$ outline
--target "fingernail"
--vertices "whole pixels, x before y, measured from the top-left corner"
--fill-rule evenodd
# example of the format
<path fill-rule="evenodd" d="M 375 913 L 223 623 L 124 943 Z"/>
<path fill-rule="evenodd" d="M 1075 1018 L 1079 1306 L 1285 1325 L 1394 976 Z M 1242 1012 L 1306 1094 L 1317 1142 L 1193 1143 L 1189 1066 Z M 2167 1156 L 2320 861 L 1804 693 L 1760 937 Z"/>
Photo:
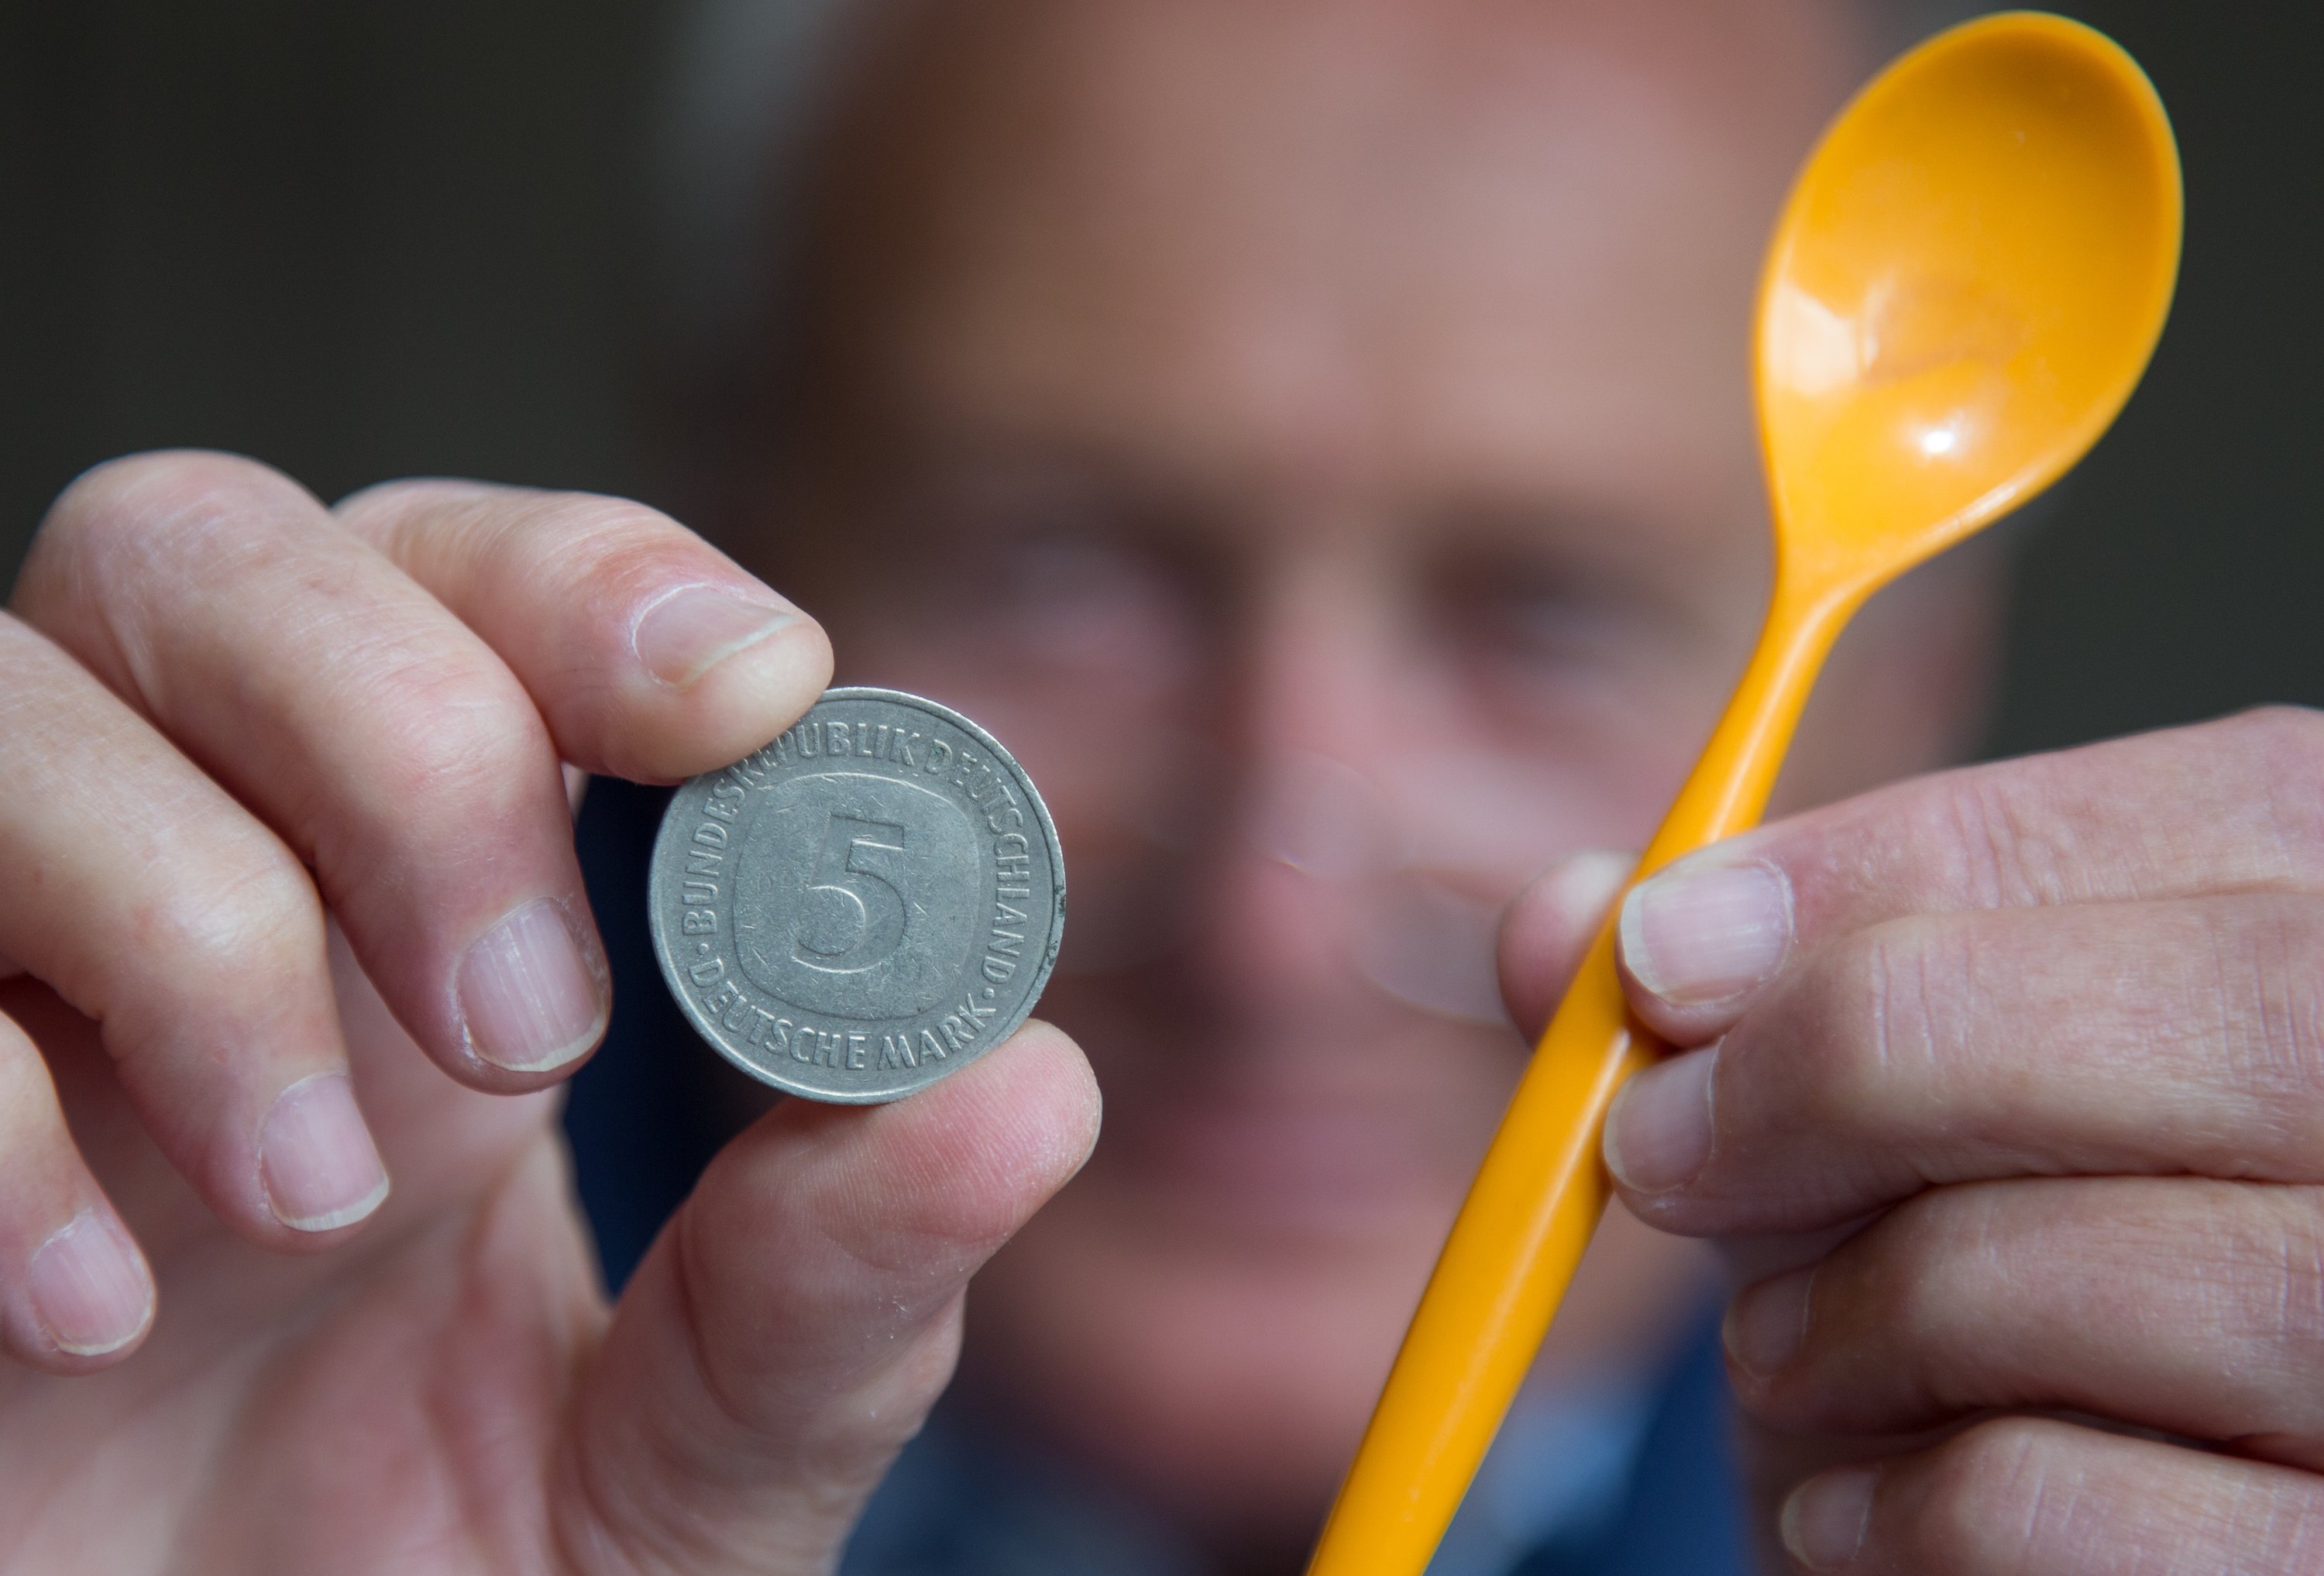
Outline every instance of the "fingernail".
<path fill-rule="evenodd" d="M 284 1225 L 300 1231 L 323 1232 L 363 1220 L 375 1211 L 389 1193 L 389 1180 L 345 1074 L 324 1072 L 296 1082 L 277 1097 L 263 1126 L 260 1140 L 261 1175 L 272 1211 Z"/>
<path fill-rule="evenodd" d="M 692 683 L 714 666 L 798 620 L 798 611 L 779 603 L 752 600 L 716 587 L 693 586 L 672 592 L 650 606 L 640 618 L 632 640 L 641 663 L 656 677 L 675 687 Z"/>
<path fill-rule="evenodd" d="M 1853 1562 L 1862 1547 L 1878 1479 L 1877 1468 L 1858 1467 L 1831 1472 L 1811 1479 L 1789 1496 L 1780 1516 L 1780 1535 L 1784 1547 L 1795 1560 L 1811 1571 L 1839 1570 Z"/>
<path fill-rule="evenodd" d="M 98 1356 L 118 1350 L 138 1338 L 151 1318 L 154 1302 L 153 1287 L 140 1255 L 117 1225 L 86 1209 L 37 1248 L 30 1261 L 28 1285 L 33 1312 L 50 1339 L 63 1351 L 80 1356 Z"/>
<path fill-rule="evenodd" d="M 568 1063 L 592 1049 L 605 1028 L 608 1005 L 600 971 L 594 968 L 558 905 L 539 900 L 515 911 L 471 946 L 459 970 L 457 991 L 472 1048 L 484 1060 L 512 1071 L 539 1072 Z"/>
<path fill-rule="evenodd" d="M 1624 1186 L 1642 1194 L 1669 1192 L 1693 1179 L 1708 1160 L 1712 1144 L 1712 1082 L 1717 1047 L 1706 1047 L 1681 1054 L 1634 1074 L 1619 1092 L 1609 1114 L 1603 1147 L 1607 1166 Z"/>
<path fill-rule="evenodd" d="M 1812 1266 L 1781 1275 L 1741 1294 L 1728 1313 L 1721 1333 L 1728 1354 L 1735 1364 L 1755 1378 L 1765 1378 L 1788 1364 L 1804 1341 L 1814 1270 Z"/>
<path fill-rule="evenodd" d="M 1783 963 L 1792 937 L 1792 899 L 1789 882 L 1779 870 L 1759 863 L 1696 865 L 1690 861 L 1666 870 L 1633 889 L 1625 901 L 1619 926 L 1624 963 L 1637 982 L 1674 1006 L 1706 1005 L 1742 995 L 1773 977 Z"/>

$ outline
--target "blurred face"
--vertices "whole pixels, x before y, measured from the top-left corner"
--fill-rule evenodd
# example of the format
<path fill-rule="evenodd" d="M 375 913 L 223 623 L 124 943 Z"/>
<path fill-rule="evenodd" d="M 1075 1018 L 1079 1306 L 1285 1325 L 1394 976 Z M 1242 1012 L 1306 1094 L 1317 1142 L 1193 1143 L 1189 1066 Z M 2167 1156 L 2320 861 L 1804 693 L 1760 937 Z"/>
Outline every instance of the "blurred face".
<path fill-rule="evenodd" d="M 833 138 L 810 281 L 813 329 L 760 555 L 833 629 L 844 680 L 902 686 L 964 708 L 1018 752 L 1046 794 L 1067 846 L 1072 922 L 1044 1011 L 1080 1037 L 1105 1084 L 1107 1130 L 1090 1167 L 978 1284 L 969 1380 L 1222 1539 L 1303 1536 L 1342 1466 L 1525 1052 L 1494 991 L 1495 912 L 1532 872 L 1569 851 L 1642 843 L 1709 729 L 1754 635 L 1766 589 L 1766 533 L 1746 401 L 1746 334 L 1756 250 L 1792 165 L 1856 69 L 1849 44 L 1806 0 L 1658 5 L 1027 0 L 912 16 L 879 47 Z M 1626 1223 L 1601 1241 L 1554 1345 L 1553 1368 L 1643 1366 L 1689 1304 L 1685 1251 Z M 1944 733 L 1920 669 L 1872 657 L 1837 692 L 1799 792 L 1828 793 L 1922 763 Z"/>

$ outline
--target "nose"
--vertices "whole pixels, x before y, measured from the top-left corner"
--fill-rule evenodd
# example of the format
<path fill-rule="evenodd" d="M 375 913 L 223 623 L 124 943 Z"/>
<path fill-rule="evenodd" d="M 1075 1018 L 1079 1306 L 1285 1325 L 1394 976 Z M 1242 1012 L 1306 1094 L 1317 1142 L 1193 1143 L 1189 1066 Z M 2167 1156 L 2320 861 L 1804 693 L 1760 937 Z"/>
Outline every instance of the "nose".
<path fill-rule="evenodd" d="M 1311 547 L 1275 558 L 1245 594 L 1224 650 L 1213 716 L 1217 766 L 1211 825 L 1197 868 L 1192 944 L 1207 980 L 1242 1009 L 1263 1016 L 1312 1011 L 1334 993 L 1346 997 L 1356 983 L 1349 969 L 1358 883 L 1396 863 L 1395 827 L 1370 770 L 1392 746 L 1397 696 L 1392 604 L 1385 576 L 1351 551 Z"/>

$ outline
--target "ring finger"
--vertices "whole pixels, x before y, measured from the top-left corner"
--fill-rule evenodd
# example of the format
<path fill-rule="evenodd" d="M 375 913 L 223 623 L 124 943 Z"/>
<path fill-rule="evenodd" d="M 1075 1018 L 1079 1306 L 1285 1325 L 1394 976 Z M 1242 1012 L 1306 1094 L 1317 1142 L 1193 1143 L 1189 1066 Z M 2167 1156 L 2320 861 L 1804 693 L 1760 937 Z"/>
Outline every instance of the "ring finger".
<path fill-rule="evenodd" d="M 48 1068 L 37 1048 L 13 1018 L 0 1013 L 0 1343 L 17 1359 L 54 1372 L 85 1371 L 127 1356 L 150 1326 L 154 1306 L 153 1279 L 143 1256 L 73 1146 Z"/>
<path fill-rule="evenodd" d="M 352 1095 L 326 966 L 322 912 L 309 878 L 282 843 L 36 631 L 0 617 L 0 947 L 99 1024 L 123 1083 L 157 1144 L 217 1213 L 253 1238 L 283 1247 L 361 1220 L 385 1195 L 386 1179 Z"/>
<path fill-rule="evenodd" d="M 1776 1276 L 1742 1293 L 1728 1317 L 1727 1346 L 1739 1399 L 1759 1419 L 1781 1430 L 1867 1435 L 1915 1432 L 1985 1410 L 2052 1409 L 2090 1414 L 2297 1465 L 2324 1467 L 2324 1398 L 2312 1381 L 2324 1361 L 2324 1188 L 2218 1182 L 2198 1178 L 2030 1179 L 1940 1188 L 1896 1208 L 1814 1265 Z"/>

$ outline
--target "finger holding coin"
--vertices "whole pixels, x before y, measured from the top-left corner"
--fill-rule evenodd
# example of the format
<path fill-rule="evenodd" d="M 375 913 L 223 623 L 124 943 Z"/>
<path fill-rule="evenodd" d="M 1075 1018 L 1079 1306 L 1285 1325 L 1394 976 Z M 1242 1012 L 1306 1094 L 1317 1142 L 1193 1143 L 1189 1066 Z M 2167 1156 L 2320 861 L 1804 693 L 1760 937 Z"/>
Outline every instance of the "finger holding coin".
<path fill-rule="evenodd" d="M 1065 871 L 1055 828 L 1033 783 L 1010 754 L 973 722 L 938 704 L 895 690 L 833 688 L 790 730 L 740 761 L 683 784 L 666 810 L 652 861 L 649 918 L 663 974 L 690 1022 L 724 1055 L 764 1083 L 811 1099 L 848 1104 L 890 1101 L 924 1087 L 1003 1041 L 1028 1015 L 1056 960 L 1065 916 Z"/>

